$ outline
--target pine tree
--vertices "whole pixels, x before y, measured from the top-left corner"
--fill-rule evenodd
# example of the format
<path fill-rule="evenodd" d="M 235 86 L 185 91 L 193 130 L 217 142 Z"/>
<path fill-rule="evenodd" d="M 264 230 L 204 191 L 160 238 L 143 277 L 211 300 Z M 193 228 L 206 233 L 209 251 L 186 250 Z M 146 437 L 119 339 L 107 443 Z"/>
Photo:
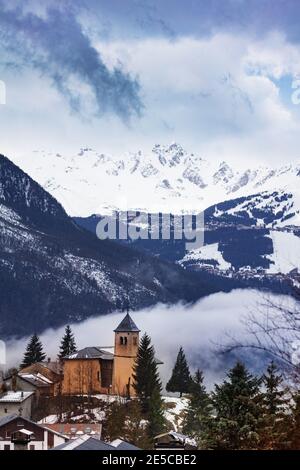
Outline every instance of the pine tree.
<path fill-rule="evenodd" d="M 22 368 L 26 367 L 35 363 L 44 361 L 46 355 L 43 351 L 43 346 L 39 338 L 36 334 L 34 334 L 29 341 L 27 345 L 26 351 L 24 355 L 23 361 L 20 367 Z"/>
<path fill-rule="evenodd" d="M 208 447 L 207 438 L 207 433 L 212 419 L 212 406 L 210 398 L 203 383 L 203 373 L 198 369 L 192 379 L 190 387 L 189 404 L 184 418 L 183 427 L 183 432 L 189 436 L 194 437 L 196 440 L 200 449 L 204 449 Z"/>
<path fill-rule="evenodd" d="M 75 353 L 77 350 L 74 335 L 69 325 L 67 325 L 65 329 L 65 333 L 61 341 L 60 349 L 58 357 L 61 359 Z"/>
<path fill-rule="evenodd" d="M 161 395 L 161 388 L 155 387 L 150 397 L 149 401 L 148 422 L 149 420 L 148 429 L 148 435 L 152 438 L 159 434 L 163 432 L 165 428 L 165 421 L 164 414 L 163 401 Z"/>
<path fill-rule="evenodd" d="M 162 388 L 157 368 L 154 349 L 151 343 L 150 337 L 146 334 L 144 334 L 140 343 L 134 368 L 133 378 L 134 380 L 133 386 L 138 397 L 141 403 L 143 412 L 146 413 L 149 411 L 149 400 L 154 390 L 157 389 L 161 392 Z"/>
<path fill-rule="evenodd" d="M 283 448 L 287 441 L 288 431 L 290 428 L 290 417 L 287 411 L 289 400 L 287 396 L 288 389 L 283 387 L 283 378 L 274 362 L 271 362 L 263 376 L 262 380 L 265 390 L 263 394 L 263 414 L 264 422 L 261 439 L 261 447 L 265 449 L 278 449 Z"/>
<path fill-rule="evenodd" d="M 227 374 L 228 380 L 226 380 L 220 385 L 215 385 L 215 390 L 212 395 L 212 401 L 216 417 L 210 424 L 208 435 L 210 442 L 210 446 L 215 449 L 257 449 L 259 445 L 259 434 L 261 426 L 262 404 L 262 397 L 260 391 L 260 380 L 249 373 L 243 364 L 238 362 Z"/>
<path fill-rule="evenodd" d="M 155 358 L 155 353 L 150 337 L 146 334 L 144 334 L 141 340 L 139 347 L 136 361 L 134 367 L 133 380 L 134 378 L 133 386 L 140 402 L 142 411 L 148 420 L 149 424 L 148 428 L 150 437 L 153 437 L 157 433 L 161 432 L 163 428 L 163 403 L 161 397 L 162 386 L 157 368 L 157 364 Z"/>
<path fill-rule="evenodd" d="M 300 450 L 300 392 L 297 392 L 293 397 L 294 407 L 293 405 L 292 412 L 292 424 L 290 428 L 289 436 L 288 437 L 289 445 L 290 449 L 295 450 Z"/>
<path fill-rule="evenodd" d="M 190 386 L 191 382 L 191 378 L 189 369 L 183 348 L 180 347 L 177 357 L 176 362 L 173 369 L 171 378 L 170 379 L 166 386 L 166 390 L 169 392 L 179 392 L 181 398 L 183 393 L 188 393 Z"/>

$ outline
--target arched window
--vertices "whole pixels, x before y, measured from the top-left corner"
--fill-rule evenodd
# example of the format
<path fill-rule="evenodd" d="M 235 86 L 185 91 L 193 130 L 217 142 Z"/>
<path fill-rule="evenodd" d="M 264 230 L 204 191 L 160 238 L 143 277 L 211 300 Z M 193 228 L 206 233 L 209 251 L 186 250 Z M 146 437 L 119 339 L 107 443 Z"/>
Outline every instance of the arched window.
<path fill-rule="evenodd" d="M 127 337 L 120 336 L 120 345 L 127 345 Z"/>

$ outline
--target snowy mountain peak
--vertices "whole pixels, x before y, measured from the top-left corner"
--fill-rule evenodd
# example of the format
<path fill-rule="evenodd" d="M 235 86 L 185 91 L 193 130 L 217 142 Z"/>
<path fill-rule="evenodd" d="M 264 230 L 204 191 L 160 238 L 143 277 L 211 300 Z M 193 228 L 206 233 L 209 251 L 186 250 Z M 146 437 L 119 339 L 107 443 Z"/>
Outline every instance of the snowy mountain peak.
<path fill-rule="evenodd" d="M 188 152 L 179 144 L 174 142 L 169 145 L 156 144 L 150 152 L 129 152 L 116 156 L 103 153 L 86 146 L 71 155 L 36 151 L 31 155 L 21 155 L 14 161 L 21 166 L 62 204 L 70 215 L 81 216 L 111 212 L 113 210 L 141 210 L 149 212 L 195 213 L 220 202 L 256 194 L 266 191 L 273 193 L 275 191 L 292 192 L 295 200 L 295 210 L 300 206 L 299 185 L 300 165 L 287 165 L 276 168 L 261 165 L 254 168 L 237 169 L 225 161 L 207 161 L 197 154 Z"/>
<path fill-rule="evenodd" d="M 180 164 L 186 155 L 186 153 L 182 147 L 175 142 L 168 146 L 162 146 L 158 144 L 154 146 L 152 152 L 157 155 L 159 161 L 161 165 L 171 167 L 175 166 Z"/>

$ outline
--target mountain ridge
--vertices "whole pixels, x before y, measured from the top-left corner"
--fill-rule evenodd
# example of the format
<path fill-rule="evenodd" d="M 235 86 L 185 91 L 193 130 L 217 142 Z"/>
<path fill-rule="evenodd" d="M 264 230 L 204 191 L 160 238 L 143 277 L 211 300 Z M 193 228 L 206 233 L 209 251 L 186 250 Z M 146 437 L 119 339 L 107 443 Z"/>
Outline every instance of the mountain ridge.
<path fill-rule="evenodd" d="M 62 203 L 70 216 L 86 217 L 95 214 L 111 213 L 115 210 L 140 210 L 145 212 L 198 213 L 215 204 L 230 200 L 266 192 L 271 193 L 276 191 L 282 194 L 288 193 L 292 194 L 295 216 L 294 223 L 300 225 L 300 190 L 298 189 L 300 180 L 300 164 L 290 164 L 275 168 L 261 166 L 254 168 L 236 169 L 225 161 L 211 162 L 195 154 L 186 152 L 180 144 L 174 143 L 165 146 L 156 144 L 150 152 L 125 153 L 118 157 L 100 153 L 88 147 L 81 149 L 77 154 L 63 155 L 36 151 L 28 157 L 21 160 L 29 174 Z"/>

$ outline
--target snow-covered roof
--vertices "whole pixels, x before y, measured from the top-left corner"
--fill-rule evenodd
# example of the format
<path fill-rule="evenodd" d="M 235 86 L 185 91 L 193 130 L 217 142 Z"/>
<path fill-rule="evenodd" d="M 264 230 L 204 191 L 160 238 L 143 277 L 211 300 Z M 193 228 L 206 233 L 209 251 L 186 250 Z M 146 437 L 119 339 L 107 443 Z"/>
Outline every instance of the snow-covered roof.
<path fill-rule="evenodd" d="M 30 383 L 37 386 L 47 386 L 53 384 L 53 381 L 52 381 L 43 375 L 39 373 L 24 373 L 20 372 L 18 375 L 21 379 L 25 380 Z"/>
<path fill-rule="evenodd" d="M 34 434 L 33 432 L 28 430 L 24 428 L 23 429 L 19 429 L 21 430 L 17 431 L 21 433 L 29 436 Z"/>
<path fill-rule="evenodd" d="M 117 449 L 120 450 L 140 450 L 139 448 L 132 444 L 128 442 L 121 439 L 115 439 L 114 441 L 110 442 L 110 446 L 111 445 Z"/>
<path fill-rule="evenodd" d="M 34 392 L 18 391 L 14 392 L 12 391 L 8 391 L 0 397 L 0 403 L 21 403 L 25 401 L 27 399 L 34 394 Z"/>

